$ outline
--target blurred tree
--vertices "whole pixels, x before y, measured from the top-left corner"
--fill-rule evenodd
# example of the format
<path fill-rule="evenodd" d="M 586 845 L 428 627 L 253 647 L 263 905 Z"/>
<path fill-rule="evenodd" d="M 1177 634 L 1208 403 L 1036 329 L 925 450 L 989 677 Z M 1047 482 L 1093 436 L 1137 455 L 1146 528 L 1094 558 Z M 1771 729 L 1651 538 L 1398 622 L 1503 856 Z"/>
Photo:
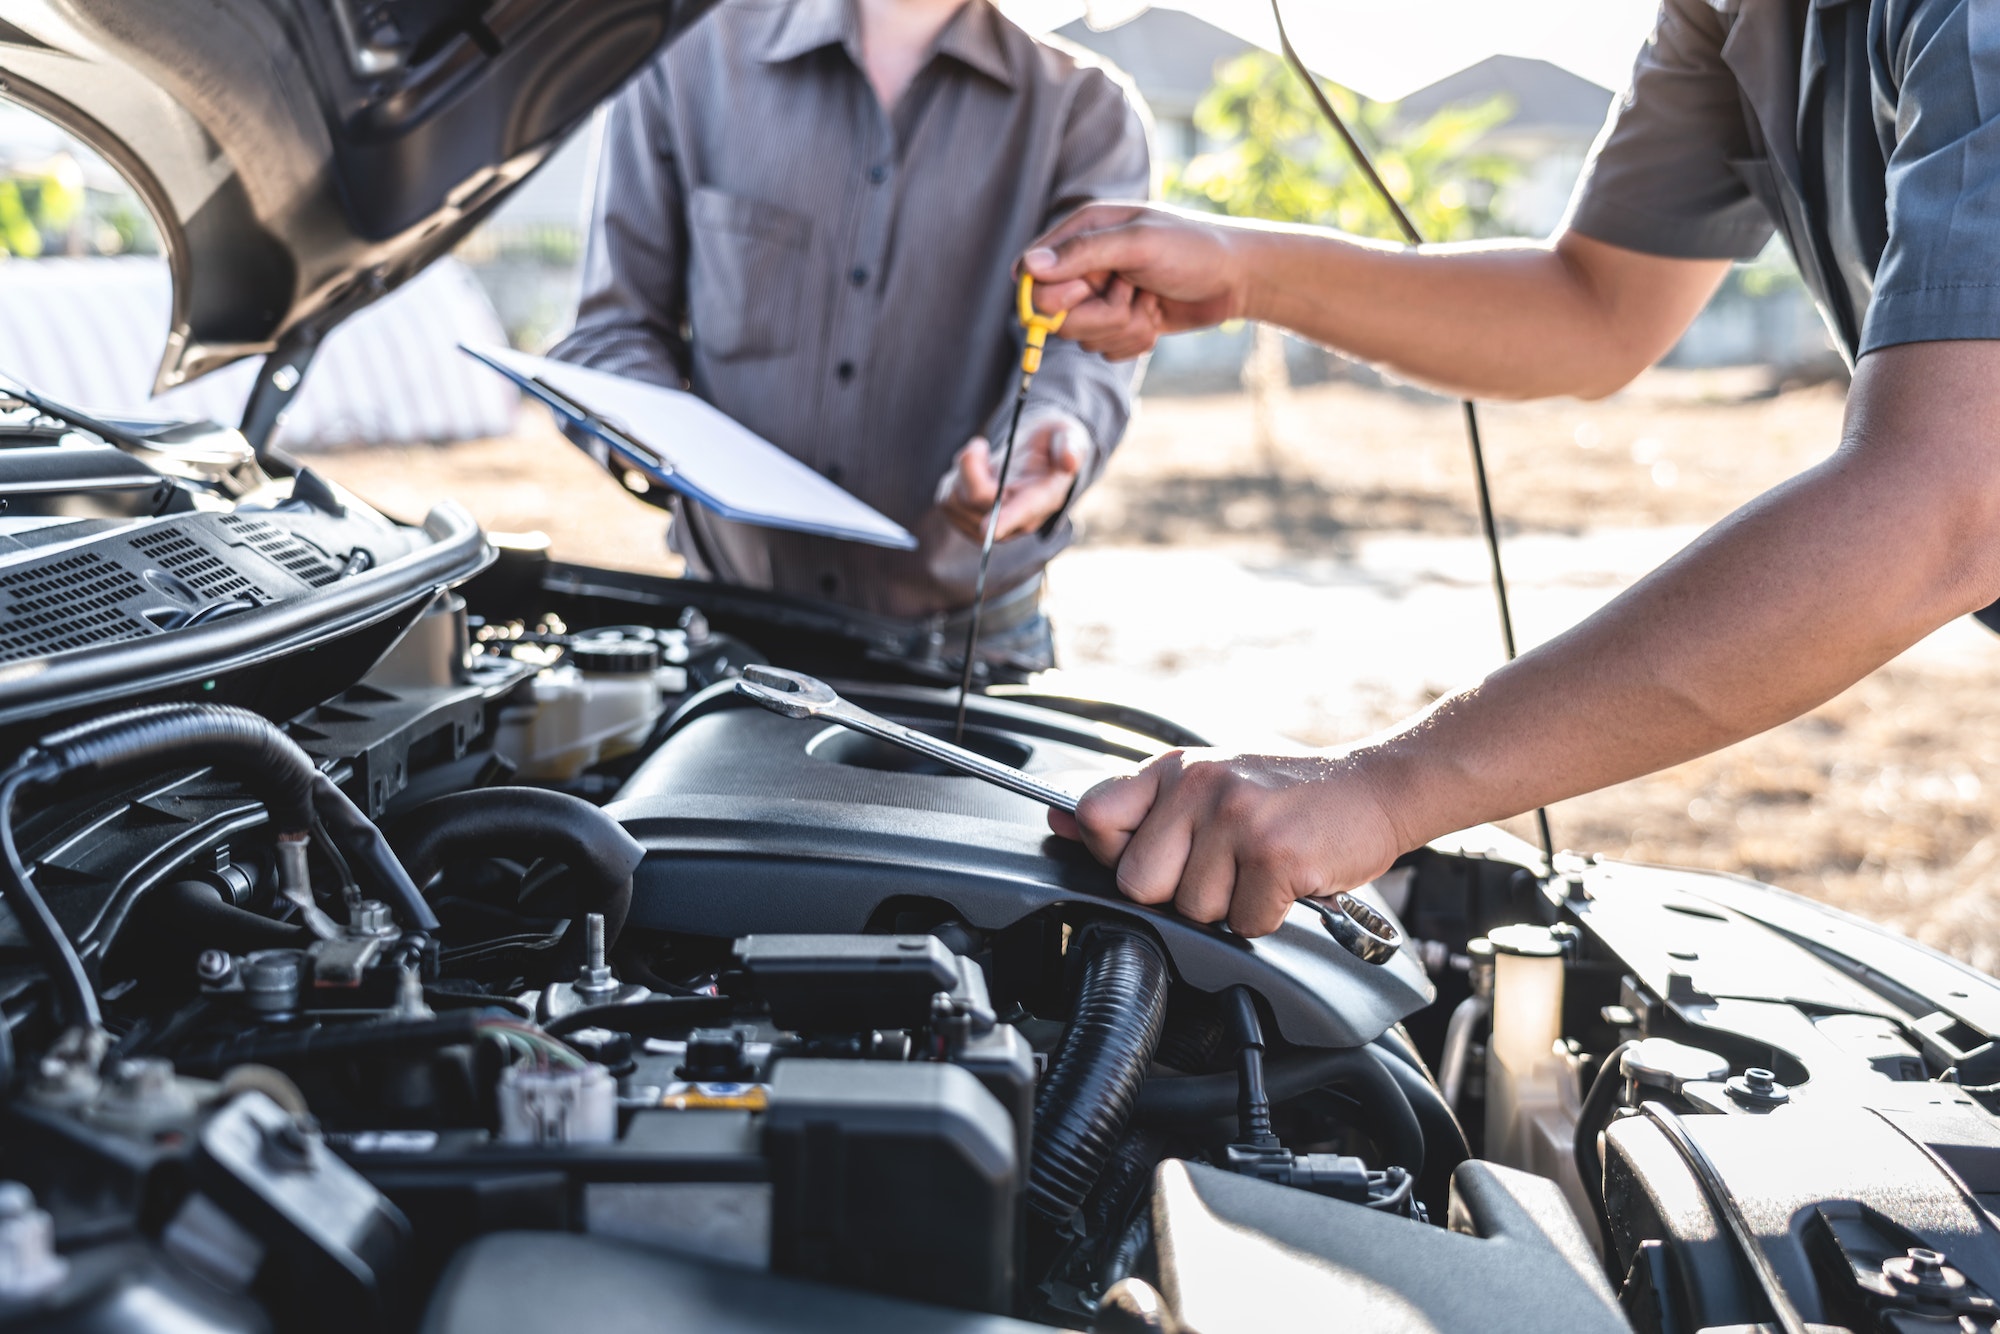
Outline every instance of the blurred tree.
<path fill-rule="evenodd" d="M 43 163 L 27 168 L 17 167 L 0 178 L 0 252 L 27 258 L 39 257 L 52 247 L 65 252 L 77 249 L 73 229 L 82 212 L 84 200 L 82 173 L 76 161 L 65 154 L 58 154 Z"/>
<path fill-rule="evenodd" d="M 1226 63 L 1194 113 L 1196 129 L 1216 148 L 1199 154 L 1166 179 L 1167 195 L 1176 202 L 1233 216 L 1331 226 L 1361 236 L 1401 240 L 1392 217 L 1320 115 L 1308 92 L 1277 55 L 1255 51 Z M 1495 231 L 1495 198 L 1518 172 L 1518 163 L 1480 147 L 1482 136 L 1512 113 L 1505 97 L 1445 108 L 1418 124 L 1401 124 L 1394 103 L 1368 102 L 1335 85 L 1325 91 L 1427 241 L 1461 240 Z M 1281 333 L 1259 325 L 1243 375 L 1256 410 L 1260 442 L 1269 450 L 1275 401 L 1288 384 Z"/>

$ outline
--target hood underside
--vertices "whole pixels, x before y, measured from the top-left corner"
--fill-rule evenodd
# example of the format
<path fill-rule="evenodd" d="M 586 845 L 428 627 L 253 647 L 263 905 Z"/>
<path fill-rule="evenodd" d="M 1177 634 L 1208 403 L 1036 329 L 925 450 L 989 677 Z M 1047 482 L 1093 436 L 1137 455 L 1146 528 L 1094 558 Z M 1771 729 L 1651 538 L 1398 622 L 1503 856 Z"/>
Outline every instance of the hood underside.
<path fill-rule="evenodd" d="M 133 182 L 157 220 L 173 277 L 172 322 L 157 387 L 169 388 L 243 356 L 311 346 L 340 319 L 402 283 L 451 246 L 531 172 L 595 106 L 713 4 L 712 0 L 69 0 L 0 0 L 0 65 L 5 95 L 57 121 L 105 156 Z"/>

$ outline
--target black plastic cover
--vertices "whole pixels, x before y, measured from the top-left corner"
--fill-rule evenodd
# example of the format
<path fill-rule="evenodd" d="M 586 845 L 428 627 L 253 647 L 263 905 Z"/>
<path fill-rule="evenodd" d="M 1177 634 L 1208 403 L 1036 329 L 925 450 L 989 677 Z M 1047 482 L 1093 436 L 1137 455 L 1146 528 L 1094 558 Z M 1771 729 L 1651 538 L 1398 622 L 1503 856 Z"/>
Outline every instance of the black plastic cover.
<path fill-rule="evenodd" d="M 769 1007 L 772 1020 L 780 1029 L 809 1033 L 848 1033 L 924 1027 L 930 1022 L 932 998 L 957 986 L 960 974 L 955 955 L 935 936 L 759 934 L 742 938 L 734 948 L 755 996 Z"/>
<path fill-rule="evenodd" d="M 632 926 L 729 938 L 765 932 L 858 933 L 892 897 L 940 900 L 973 927 L 998 930 L 1048 907 L 1139 922 L 1162 941 L 1178 979 L 1207 992 L 1245 983 L 1265 996 L 1282 1037 L 1301 1047 L 1363 1046 L 1435 996 L 1414 952 L 1403 950 L 1382 965 L 1364 963 L 1339 945 L 1312 911 L 1297 907 L 1277 933 L 1254 941 L 1123 899 L 1110 872 L 1075 843 L 1049 833 L 1044 807 L 964 775 L 904 771 L 839 762 L 849 751 L 827 743 L 845 728 L 719 703 L 688 718 L 640 768 L 608 809 L 648 850 L 635 878 Z M 1027 771 L 1075 783 L 1130 767 L 1090 745 L 1092 724 L 1053 711 L 1013 706 L 1019 721 L 992 735 L 1013 748 Z M 951 692 L 908 689 L 883 695 L 838 683 L 845 696 L 896 721 L 925 721 L 909 704 L 920 695 L 948 705 Z"/>
<path fill-rule="evenodd" d="M 994 1315 L 942 1308 L 762 1273 L 701 1263 L 572 1233 L 518 1232 L 487 1236 L 463 1248 L 437 1287 L 421 1328 L 422 1334 L 547 1334 L 551 1331 L 697 1331 L 704 1334 L 1048 1334 L 1047 1328 Z"/>
<path fill-rule="evenodd" d="M 771 1264 L 782 1272 L 973 1310 L 1006 1310 L 1012 1297 L 1019 1165 L 1013 1119 L 972 1073 L 951 1064 L 856 1061 L 785 1060 L 773 1074 L 764 1147 L 773 1182 Z"/>

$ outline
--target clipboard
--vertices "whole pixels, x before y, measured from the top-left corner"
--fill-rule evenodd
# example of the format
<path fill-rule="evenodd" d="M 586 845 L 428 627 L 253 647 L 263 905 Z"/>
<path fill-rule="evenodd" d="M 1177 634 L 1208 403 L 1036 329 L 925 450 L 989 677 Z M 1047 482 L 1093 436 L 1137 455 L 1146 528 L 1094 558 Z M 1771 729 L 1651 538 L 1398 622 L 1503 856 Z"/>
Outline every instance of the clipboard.
<path fill-rule="evenodd" d="M 695 395 L 614 374 L 496 347 L 460 344 L 460 350 L 505 377 L 558 416 L 601 442 L 617 465 L 733 521 L 903 550 L 915 549 L 918 539 L 899 525 Z"/>

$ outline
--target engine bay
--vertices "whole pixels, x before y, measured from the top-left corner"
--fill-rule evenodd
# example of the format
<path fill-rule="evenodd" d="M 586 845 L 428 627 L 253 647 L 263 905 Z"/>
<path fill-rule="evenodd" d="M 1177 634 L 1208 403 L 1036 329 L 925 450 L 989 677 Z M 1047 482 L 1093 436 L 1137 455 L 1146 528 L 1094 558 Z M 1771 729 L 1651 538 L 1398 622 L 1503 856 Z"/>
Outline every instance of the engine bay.
<path fill-rule="evenodd" d="M 1907 941 L 1747 880 L 1540 853 L 1491 828 L 1418 850 L 1332 914 L 1296 907 L 1278 933 L 1254 941 L 1136 904 L 1032 802 L 829 723 L 760 711 L 732 689 L 744 666 L 772 661 L 835 680 L 846 697 L 917 730 L 949 730 L 949 671 L 902 627 L 764 594 L 560 564 L 538 543 L 487 538 L 449 514 L 402 526 L 323 482 L 147 467 L 143 487 L 83 487 L 0 533 L 0 826 L 9 912 L 0 950 L 0 1323 L 26 1328 L 544 1330 L 604 1321 L 744 1329 L 1269 1329 L 1328 1322 L 1391 1329 L 1992 1328 L 2000 1246 L 1989 1208 L 2000 1189 L 2000 985 Z M 1139 710 L 991 682 L 969 711 L 971 748 L 1073 790 L 1199 736 Z M 1358 948 L 1338 913 L 1367 920 L 1388 950 Z"/>

